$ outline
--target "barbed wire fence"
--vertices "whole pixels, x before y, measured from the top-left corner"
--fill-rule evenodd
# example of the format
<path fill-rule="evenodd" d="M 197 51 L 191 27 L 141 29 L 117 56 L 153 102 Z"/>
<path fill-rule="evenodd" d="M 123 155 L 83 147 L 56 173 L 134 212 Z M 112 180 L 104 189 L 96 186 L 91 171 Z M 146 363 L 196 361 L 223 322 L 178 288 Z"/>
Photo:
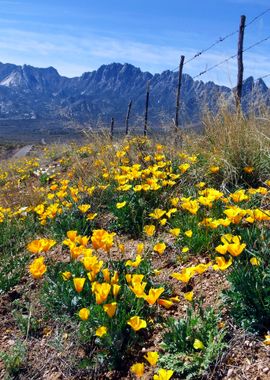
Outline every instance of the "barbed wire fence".
<path fill-rule="evenodd" d="M 232 89 L 235 93 L 236 106 L 241 108 L 241 103 L 243 80 L 243 53 L 251 50 L 270 40 L 270 34 L 244 48 L 243 47 L 244 34 L 247 28 L 265 15 L 270 12 L 270 7 L 261 12 L 246 23 L 246 16 L 241 16 L 239 28 L 215 40 L 208 46 L 199 51 L 186 60 L 184 55 L 181 56 L 179 65 L 171 71 L 174 72 L 178 72 L 178 76 L 176 92 L 175 114 L 175 118 L 172 119 L 175 127 L 177 130 L 179 127 L 179 113 L 181 110 L 181 91 L 183 71 L 183 67 L 195 60 L 199 59 L 203 55 L 230 38 L 234 36 L 238 35 L 238 49 L 236 53 L 199 72 L 199 73 L 191 77 L 195 83 L 197 79 L 203 76 L 209 72 L 223 65 L 236 58 L 238 62 L 238 78 L 236 87 Z M 147 80 L 145 96 L 145 107 L 144 116 L 142 119 L 144 123 L 143 134 L 147 135 L 148 131 L 149 109 L 149 101 L 151 97 L 151 86 L 153 77 Z M 142 93 L 135 99 L 130 98 L 128 105 L 125 121 L 125 133 L 129 135 L 129 120 L 133 105 L 140 99 L 142 98 Z M 115 115 L 111 119 L 110 128 L 111 134 L 111 138 L 113 138 L 114 131 Z M 264 79 L 270 77 L 270 73 L 268 73 L 255 80 Z"/>

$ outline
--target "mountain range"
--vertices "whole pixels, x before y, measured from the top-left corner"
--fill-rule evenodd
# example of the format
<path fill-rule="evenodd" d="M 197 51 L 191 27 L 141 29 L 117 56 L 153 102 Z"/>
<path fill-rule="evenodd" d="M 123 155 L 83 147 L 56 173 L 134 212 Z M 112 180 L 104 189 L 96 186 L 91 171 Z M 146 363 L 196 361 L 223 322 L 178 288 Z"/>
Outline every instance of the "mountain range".
<path fill-rule="evenodd" d="M 22 66 L 6 63 L 0 63 L 0 124 L 12 120 L 13 124 L 29 121 L 37 121 L 42 122 L 44 126 L 59 123 L 70 125 L 88 125 L 94 128 L 99 126 L 106 125 L 110 122 L 111 116 L 115 118 L 116 125 L 123 127 L 129 101 L 132 100 L 132 106 L 130 120 L 130 125 L 138 125 L 142 124 L 144 112 L 146 87 L 148 81 L 150 81 L 149 120 L 153 126 L 172 122 L 175 114 L 175 102 L 178 72 L 165 71 L 160 74 L 152 74 L 148 72 L 144 72 L 130 64 L 113 63 L 108 65 L 103 65 L 97 70 L 85 73 L 78 77 L 68 78 L 60 75 L 55 68 L 37 68 L 27 65 Z M 182 123 L 199 123 L 203 113 L 206 108 L 214 112 L 217 110 L 221 99 L 233 104 L 234 100 L 233 90 L 225 86 L 217 85 L 213 82 L 194 81 L 188 74 L 183 74 L 181 94 L 181 106 L 180 119 Z M 251 76 L 244 81 L 243 88 L 243 106 L 245 110 L 252 104 L 265 103 L 270 105 L 270 90 L 262 79 L 255 81 Z"/>

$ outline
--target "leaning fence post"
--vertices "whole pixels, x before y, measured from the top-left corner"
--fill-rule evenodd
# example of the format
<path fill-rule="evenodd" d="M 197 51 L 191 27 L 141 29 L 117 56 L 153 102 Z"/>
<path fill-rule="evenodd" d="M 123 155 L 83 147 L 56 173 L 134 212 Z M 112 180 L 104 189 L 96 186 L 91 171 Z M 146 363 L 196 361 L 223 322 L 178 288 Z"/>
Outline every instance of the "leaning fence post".
<path fill-rule="evenodd" d="M 145 137 L 147 133 L 148 121 L 148 113 L 149 101 L 150 85 L 150 81 L 147 82 L 146 92 L 146 96 L 145 109 L 144 126 L 144 135 Z"/>
<path fill-rule="evenodd" d="M 114 119 L 112 116 L 111 120 L 110 131 L 110 139 L 113 140 L 114 128 Z"/>
<path fill-rule="evenodd" d="M 238 67 L 237 83 L 236 92 L 236 106 L 237 110 L 240 110 L 241 108 L 242 88 L 243 86 L 243 74 L 244 70 L 243 59 L 243 47 L 244 35 L 246 16 L 242 15 L 240 19 L 239 35 L 238 42 L 238 55 L 237 53 Z"/>
<path fill-rule="evenodd" d="M 128 109 L 127 111 L 125 123 L 126 130 L 125 132 L 127 136 L 129 132 L 129 120 L 132 103 L 132 101 L 131 99 L 128 105 Z"/>
<path fill-rule="evenodd" d="M 179 109 L 180 99 L 180 95 L 182 80 L 182 75 L 184 62 L 185 56 L 182 55 L 180 59 L 178 75 L 177 96 L 176 94 L 176 106 L 175 123 L 175 128 L 177 129 L 179 125 Z"/>

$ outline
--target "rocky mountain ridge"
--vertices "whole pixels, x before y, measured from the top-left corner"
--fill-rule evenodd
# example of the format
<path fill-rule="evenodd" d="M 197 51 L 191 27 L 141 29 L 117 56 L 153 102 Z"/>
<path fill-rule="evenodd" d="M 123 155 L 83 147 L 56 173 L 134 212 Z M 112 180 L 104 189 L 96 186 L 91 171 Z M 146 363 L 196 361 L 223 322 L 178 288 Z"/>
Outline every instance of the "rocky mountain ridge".
<path fill-rule="evenodd" d="M 88 124 L 94 127 L 108 122 L 112 116 L 119 124 L 123 125 L 129 100 L 132 99 L 131 123 L 138 124 L 142 121 L 144 111 L 146 83 L 150 81 L 149 121 L 153 123 L 166 123 L 171 122 L 175 112 L 175 101 L 178 73 L 167 70 L 158 75 L 144 72 L 130 64 L 113 63 L 108 65 L 102 65 L 98 70 L 84 73 L 80 77 L 68 78 L 60 75 L 55 68 L 37 68 L 27 65 L 22 66 L 0 63 L 0 120 L 42 120 L 46 125 L 46 122 L 57 121 L 79 124 Z M 233 103 L 233 92 L 229 87 L 217 85 L 213 82 L 194 81 L 188 74 L 183 74 L 181 98 L 181 122 L 195 123 L 199 122 L 205 108 L 216 111 L 221 99 Z M 263 102 L 270 105 L 270 90 L 262 80 L 255 81 L 251 76 L 245 80 L 243 87 L 243 106 L 245 110 L 252 105 Z"/>

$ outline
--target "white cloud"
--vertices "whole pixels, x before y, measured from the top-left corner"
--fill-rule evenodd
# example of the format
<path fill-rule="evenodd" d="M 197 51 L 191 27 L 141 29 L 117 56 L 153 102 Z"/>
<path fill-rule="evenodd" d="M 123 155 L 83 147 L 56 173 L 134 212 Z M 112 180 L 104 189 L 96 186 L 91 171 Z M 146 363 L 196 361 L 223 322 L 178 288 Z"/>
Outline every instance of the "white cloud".
<path fill-rule="evenodd" d="M 48 66 L 54 66 L 62 75 L 71 76 L 77 76 L 86 71 L 90 71 L 97 68 L 102 64 L 113 62 L 127 62 L 140 67 L 153 73 L 176 68 L 181 54 L 185 54 L 188 59 L 196 54 L 197 50 L 182 47 L 181 51 L 174 46 L 159 45 L 155 44 L 143 43 L 128 39 L 122 39 L 114 37 L 105 37 L 92 33 L 87 36 L 75 36 L 67 33 L 49 34 L 36 33 L 19 29 L 1 27 L 0 32 L 0 41 L 1 61 L 21 64 L 26 63 L 41 67 Z M 223 60 L 235 53 L 228 46 L 225 50 L 207 52 L 185 66 L 183 71 L 193 76 Z M 204 81 L 211 80 L 217 83 L 235 86 L 237 65 L 236 58 L 223 65 L 198 78 Z M 269 55 L 256 53 L 251 51 L 245 54 L 245 77 L 251 75 L 258 77 L 270 73 L 270 64 Z M 262 51 L 266 52 L 270 49 L 266 46 Z"/>

